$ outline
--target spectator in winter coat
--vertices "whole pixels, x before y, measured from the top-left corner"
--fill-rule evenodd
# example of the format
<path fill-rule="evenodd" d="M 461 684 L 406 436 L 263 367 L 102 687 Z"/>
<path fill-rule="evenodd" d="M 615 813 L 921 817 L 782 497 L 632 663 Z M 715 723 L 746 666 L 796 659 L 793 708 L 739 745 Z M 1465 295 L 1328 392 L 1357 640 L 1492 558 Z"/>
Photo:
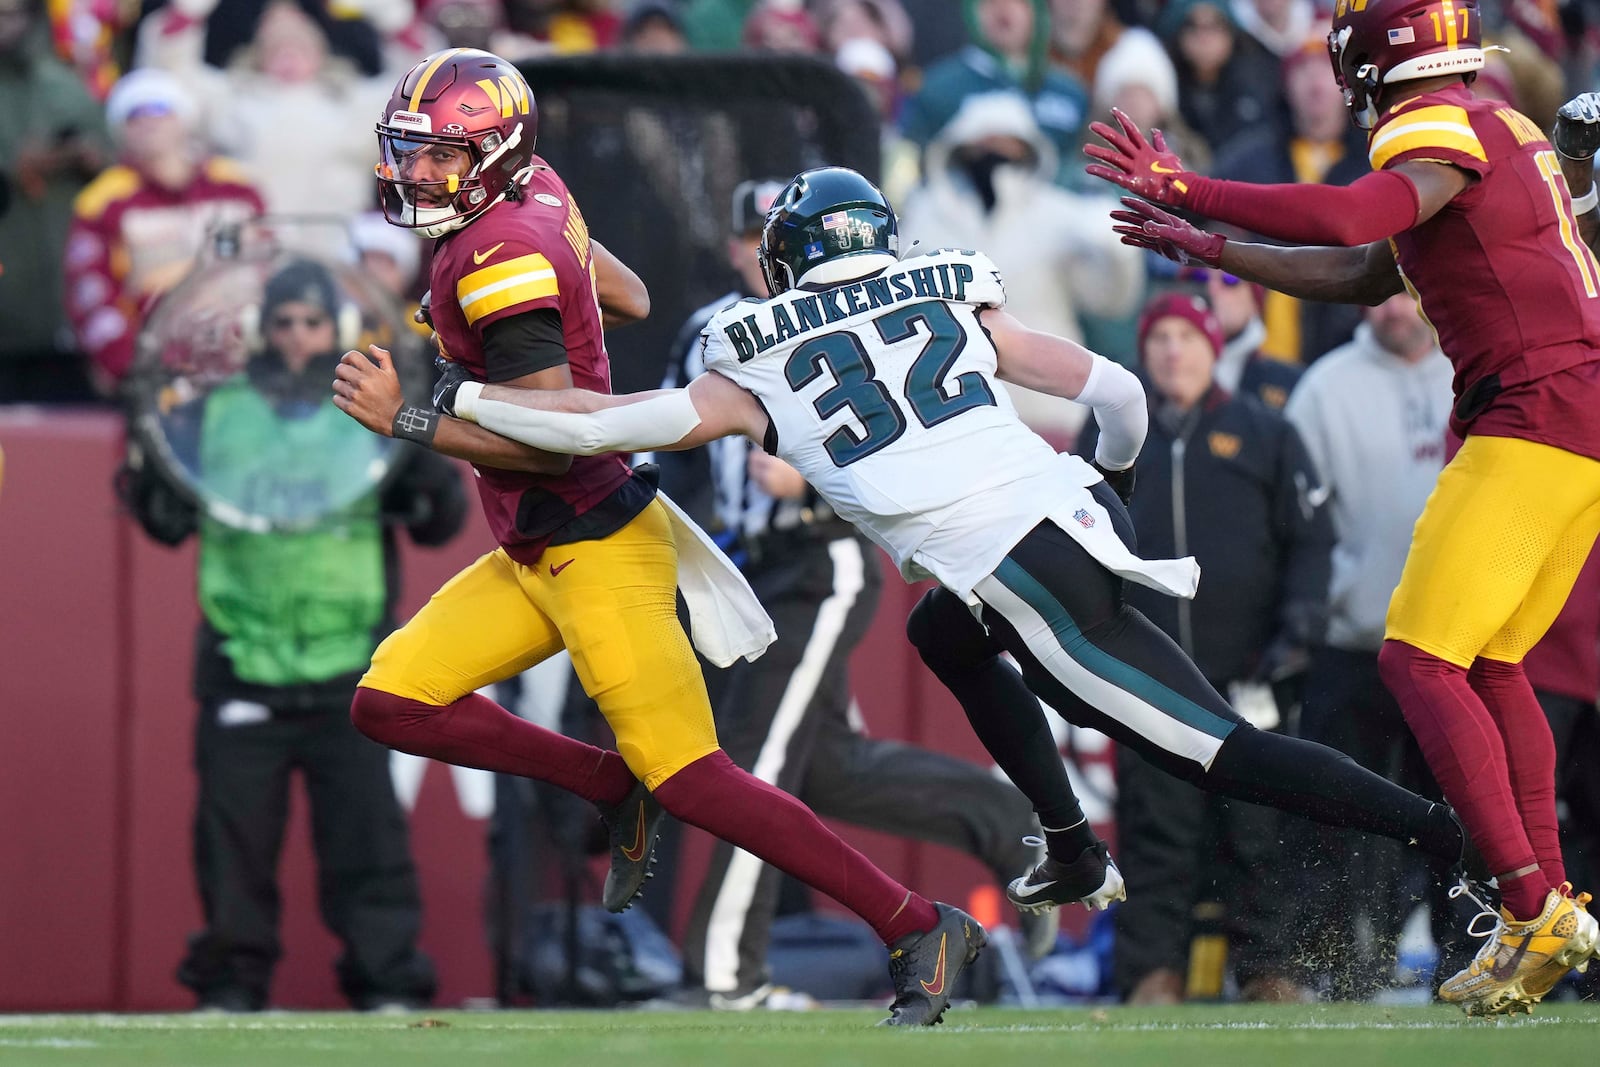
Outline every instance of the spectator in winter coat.
<path fill-rule="evenodd" d="M 1260 124 L 1280 107 L 1281 97 L 1275 72 L 1279 61 L 1252 39 L 1241 33 L 1221 0 L 1171 0 L 1155 24 L 1155 30 L 1173 58 L 1178 77 L 1178 100 L 1183 119 L 1213 151 L 1242 131 Z"/>
<path fill-rule="evenodd" d="M 1139 27 L 1130 28 L 1119 19 L 1108 0 L 1050 0 L 1051 30 L 1050 60 L 1057 66 L 1069 72 L 1086 86 L 1095 86 L 1101 61 L 1120 44 L 1126 48 L 1129 36 L 1136 39 L 1134 45 L 1152 67 L 1164 67 L 1170 76 L 1171 63 L 1150 31 Z M 1149 52 L 1153 47 L 1160 55 Z"/>
<path fill-rule="evenodd" d="M 228 508 L 198 507 L 150 462 L 131 463 L 122 488 L 145 532 L 164 545 L 198 537 L 196 589 L 202 617 L 195 641 L 193 691 L 200 704 L 193 754 L 198 786 L 193 824 L 194 869 L 205 928 L 192 936 L 177 975 L 203 1009 L 250 1013 L 267 1007 L 280 949 L 278 865 L 295 770 L 303 778 L 311 815 L 323 921 L 344 947 L 335 967 L 341 991 L 356 1010 L 416 1009 L 430 1002 L 436 985 L 433 964 L 418 946 L 422 909 L 405 819 L 389 776 L 389 753 L 360 734 L 349 719 L 351 697 L 377 643 L 396 627 L 401 529 L 418 545 L 440 546 L 460 532 L 467 506 L 459 470 L 435 453 L 363 434 L 333 406 L 327 386 L 341 350 L 355 344 L 341 323 L 344 291 L 322 265 L 302 260 L 287 263 L 268 279 L 255 310 L 251 357 L 243 370 L 167 416 L 167 431 L 194 435 L 195 470 L 221 501 L 247 507 L 265 502 L 297 520 L 282 527 L 227 525 Z M 380 482 L 372 472 L 387 464 L 394 473 Z"/>
<path fill-rule="evenodd" d="M 224 69 L 203 62 L 205 26 L 166 8 L 147 19 L 141 31 L 141 64 L 165 68 L 183 81 L 193 97 L 205 103 L 204 128 L 212 146 L 239 161 L 262 195 L 268 212 L 287 215 L 312 213 L 348 218 L 376 205 L 370 144 L 349 131 L 369 127 L 389 96 L 391 80 L 365 77 L 331 52 L 325 30 L 291 0 L 274 0 L 261 15 L 251 43 Z M 215 0 L 188 0 L 187 6 L 202 6 Z"/>
<path fill-rule="evenodd" d="M 108 98 L 107 117 L 120 159 L 78 194 L 66 248 L 65 285 L 68 315 L 80 348 L 88 358 L 91 379 L 100 393 L 108 395 L 129 371 L 140 326 L 157 300 L 189 272 L 211 226 L 259 215 L 263 200 L 233 161 L 207 154 L 197 136 L 197 106 L 175 77 L 161 70 L 141 69 L 120 78 Z"/>
<path fill-rule="evenodd" d="M 1053 144 L 1036 125 L 1027 104 L 1015 93 L 997 92 L 968 98 L 955 118 L 928 147 L 925 182 L 908 196 L 899 214 L 903 249 L 918 241 L 924 250 L 946 247 L 984 248 L 1007 279 L 1008 306 L 1042 330 L 1075 339 L 1084 336 L 1078 314 L 1121 315 L 1135 307 L 1143 291 L 1144 256 L 1119 243 L 1106 220 L 1116 204 L 1109 198 L 1069 192 L 1050 182 L 1057 166 Z M 1081 423 L 1084 409 L 1077 404 L 1010 386 L 1023 419 L 1037 431 L 1071 438 Z"/>
<path fill-rule="evenodd" d="M 1020 93 L 1031 107 L 1035 121 L 1054 146 L 1058 162 L 1067 159 L 1074 148 L 1088 107 L 1087 88 L 1069 73 L 1049 67 L 1046 55 L 1049 39 L 1049 12 L 1045 0 L 962 0 L 973 43 L 926 69 L 921 90 L 907 101 L 900 120 L 903 131 L 916 144 L 927 145 L 950 123 L 969 97 L 1001 90 Z M 1058 181 L 1065 176 L 1052 174 Z"/>

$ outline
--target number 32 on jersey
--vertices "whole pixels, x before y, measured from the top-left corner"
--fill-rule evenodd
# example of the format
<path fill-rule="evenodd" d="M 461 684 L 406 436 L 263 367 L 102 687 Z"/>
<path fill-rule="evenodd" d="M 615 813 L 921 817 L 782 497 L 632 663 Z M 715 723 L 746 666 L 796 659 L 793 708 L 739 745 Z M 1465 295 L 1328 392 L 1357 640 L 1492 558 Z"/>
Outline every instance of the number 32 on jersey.
<path fill-rule="evenodd" d="M 847 425 L 833 431 L 824 443 L 833 464 L 843 468 L 875 453 L 899 438 L 908 425 L 905 407 L 928 429 L 971 408 L 996 405 L 994 394 L 980 372 L 968 371 L 945 383 L 949 373 L 965 347 L 967 335 L 944 302 L 930 301 L 895 308 L 870 321 L 883 345 L 894 345 L 917 335 L 920 325 L 928 330 L 928 338 L 907 372 L 901 405 L 876 373 L 868 351 L 855 331 L 845 330 L 814 337 L 795 349 L 784 366 L 789 387 L 797 393 L 827 372 L 835 383 L 816 397 L 812 407 L 823 420 L 849 409 L 865 432 Z"/>

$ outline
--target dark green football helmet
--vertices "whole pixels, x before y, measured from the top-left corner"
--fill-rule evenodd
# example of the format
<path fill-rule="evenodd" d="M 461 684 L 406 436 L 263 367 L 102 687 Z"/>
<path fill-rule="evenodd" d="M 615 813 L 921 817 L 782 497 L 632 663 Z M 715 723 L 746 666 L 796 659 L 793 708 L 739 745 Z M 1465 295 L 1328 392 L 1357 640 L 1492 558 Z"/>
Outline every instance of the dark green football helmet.
<path fill-rule="evenodd" d="M 897 217 L 880 190 L 860 173 L 840 166 L 811 169 L 796 175 L 778 196 L 767 216 L 758 255 L 770 295 L 776 296 L 795 287 L 817 268 L 854 257 L 885 256 L 885 263 L 898 257 Z M 829 283 L 868 273 L 875 269 L 871 263 L 865 262 L 848 267 L 822 271 L 814 280 Z"/>

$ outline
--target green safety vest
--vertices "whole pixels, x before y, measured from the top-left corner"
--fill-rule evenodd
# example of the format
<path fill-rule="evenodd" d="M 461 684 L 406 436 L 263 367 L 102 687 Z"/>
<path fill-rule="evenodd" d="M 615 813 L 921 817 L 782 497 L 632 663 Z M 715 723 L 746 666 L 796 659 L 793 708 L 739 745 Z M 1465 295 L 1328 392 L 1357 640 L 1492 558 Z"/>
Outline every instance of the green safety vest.
<path fill-rule="evenodd" d="M 324 515 L 311 529 L 260 533 L 236 528 L 203 514 L 200 527 L 199 600 L 206 618 L 223 636 L 222 648 L 240 680 L 263 685 L 285 686 L 326 680 L 364 668 L 371 655 L 374 628 L 383 616 L 387 593 L 376 473 L 385 465 L 386 444 L 325 400 L 302 417 L 285 418 L 242 377 L 219 387 L 205 402 L 200 441 L 200 477 L 212 496 L 254 515 L 278 518 Z"/>

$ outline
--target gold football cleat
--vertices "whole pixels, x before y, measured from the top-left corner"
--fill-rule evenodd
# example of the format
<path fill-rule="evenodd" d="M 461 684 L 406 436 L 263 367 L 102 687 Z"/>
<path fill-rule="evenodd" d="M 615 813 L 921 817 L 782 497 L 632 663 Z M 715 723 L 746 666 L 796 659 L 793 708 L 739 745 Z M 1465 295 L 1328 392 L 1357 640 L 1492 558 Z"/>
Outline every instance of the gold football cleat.
<path fill-rule="evenodd" d="M 1501 908 L 1497 925 L 1482 948 L 1467 967 L 1442 984 L 1438 993 L 1443 1000 L 1461 1005 L 1468 1015 L 1488 1015 L 1529 1011 L 1572 967 L 1585 966 L 1600 944 L 1600 924 L 1586 911 L 1587 894 L 1582 903 L 1551 889 L 1539 916 L 1521 923 Z"/>
<path fill-rule="evenodd" d="M 1540 1000 L 1552 990 L 1570 970 L 1575 969 L 1581 973 L 1588 969 L 1589 959 L 1585 958 L 1571 966 L 1553 961 L 1543 968 L 1523 980 L 1524 993 L 1536 1001 Z M 1567 881 L 1560 889 L 1561 895 L 1570 898 L 1580 917 L 1588 915 L 1588 906 L 1592 899 L 1591 894 L 1586 892 L 1573 895 L 1571 883 Z M 1590 917 L 1590 923 L 1597 921 Z"/>

